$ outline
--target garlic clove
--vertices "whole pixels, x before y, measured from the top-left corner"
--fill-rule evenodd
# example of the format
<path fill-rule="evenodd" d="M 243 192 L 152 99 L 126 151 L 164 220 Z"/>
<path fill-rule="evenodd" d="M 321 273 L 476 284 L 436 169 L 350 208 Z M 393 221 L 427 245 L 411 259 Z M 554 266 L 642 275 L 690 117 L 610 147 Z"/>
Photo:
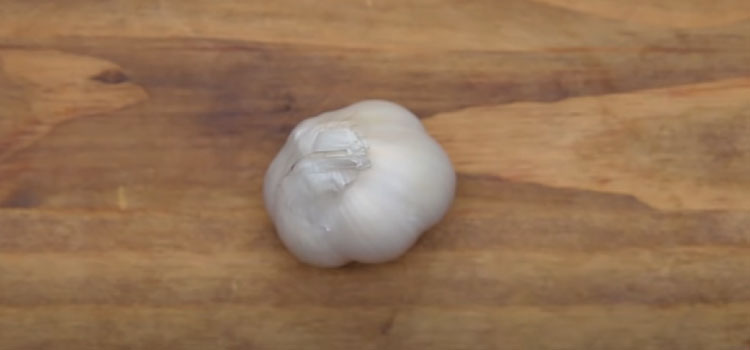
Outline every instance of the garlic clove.
<path fill-rule="evenodd" d="M 339 266 L 351 261 L 377 263 L 396 259 L 407 251 L 424 231 L 439 221 L 448 209 L 454 196 L 455 174 L 450 160 L 437 142 L 428 135 L 418 119 L 405 108 L 387 101 L 370 100 L 361 102 L 305 120 L 294 129 L 267 171 L 264 183 L 264 196 L 267 208 L 286 247 L 302 261 L 316 266 L 329 267 Z"/>

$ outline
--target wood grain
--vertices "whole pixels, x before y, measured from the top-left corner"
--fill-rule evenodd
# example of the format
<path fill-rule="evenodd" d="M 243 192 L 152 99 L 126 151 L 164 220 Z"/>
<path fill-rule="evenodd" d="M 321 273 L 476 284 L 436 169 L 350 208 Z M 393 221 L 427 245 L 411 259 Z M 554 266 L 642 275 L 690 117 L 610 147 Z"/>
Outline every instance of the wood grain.
<path fill-rule="evenodd" d="M 750 19 L 746 1 L 636 1 L 540 0 L 476 1 L 421 0 L 305 1 L 38 1 L 0 1 L 0 349 L 692 349 L 733 350 L 750 348 Z M 300 265 L 282 248 L 265 213 L 260 193 L 264 171 L 293 126 L 303 118 L 365 98 L 389 98 L 414 110 L 450 154 L 459 173 L 458 195 L 449 215 L 398 262 L 324 270 Z"/>
<path fill-rule="evenodd" d="M 746 151 L 750 149 L 750 79 L 738 79 L 659 90 L 647 90 L 635 93 L 590 97 L 573 98 L 557 103 L 528 103 L 465 109 L 455 113 L 441 114 L 426 121 L 429 130 L 443 144 L 456 163 L 458 172 L 490 174 L 516 181 L 535 182 L 554 187 L 575 188 L 634 195 L 648 204 L 663 209 L 750 209 L 750 177 L 750 158 Z"/>

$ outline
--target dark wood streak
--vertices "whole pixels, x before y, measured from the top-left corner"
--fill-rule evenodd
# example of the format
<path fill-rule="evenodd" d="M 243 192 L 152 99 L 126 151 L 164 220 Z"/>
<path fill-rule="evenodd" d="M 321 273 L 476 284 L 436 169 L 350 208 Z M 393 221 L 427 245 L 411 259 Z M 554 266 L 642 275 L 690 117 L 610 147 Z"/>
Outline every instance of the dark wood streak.
<path fill-rule="evenodd" d="M 684 48 L 652 47 L 627 49 L 555 48 L 537 52 L 407 50 L 385 51 L 361 49 L 196 39 L 92 39 L 82 42 L 71 38 L 36 44 L 43 47 L 102 57 L 126 66 L 136 80 L 153 89 L 193 88 L 201 92 L 193 101 L 183 100 L 186 105 L 209 106 L 216 115 L 239 115 L 257 112 L 307 115 L 342 106 L 364 98 L 381 98 L 400 101 L 422 117 L 476 105 L 491 105 L 524 101 L 557 101 L 569 97 L 605 94 L 719 79 L 750 74 L 747 63 L 750 54 L 737 48 L 749 43 L 750 37 L 713 43 L 727 50 L 693 47 L 707 39 L 700 35 L 689 35 L 680 39 Z"/>

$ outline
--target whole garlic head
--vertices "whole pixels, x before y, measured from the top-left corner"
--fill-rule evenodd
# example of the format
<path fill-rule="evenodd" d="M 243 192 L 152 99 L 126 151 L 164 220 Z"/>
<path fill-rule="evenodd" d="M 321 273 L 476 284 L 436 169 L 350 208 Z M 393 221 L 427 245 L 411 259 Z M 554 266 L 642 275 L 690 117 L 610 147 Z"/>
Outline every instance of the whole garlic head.
<path fill-rule="evenodd" d="M 322 267 L 337 267 L 349 262 L 378 263 L 395 259 L 407 251 L 422 233 L 440 220 L 452 202 L 455 186 L 455 173 L 449 158 L 437 142 L 427 134 L 420 121 L 408 110 L 391 102 L 376 100 L 365 100 L 338 110 L 327 112 L 305 120 L 294 128 L 280 152 L 272 162 L 266 174 L 264 184 L 264 199 L 270 215 L 285 246 L 303 262 Z"/>

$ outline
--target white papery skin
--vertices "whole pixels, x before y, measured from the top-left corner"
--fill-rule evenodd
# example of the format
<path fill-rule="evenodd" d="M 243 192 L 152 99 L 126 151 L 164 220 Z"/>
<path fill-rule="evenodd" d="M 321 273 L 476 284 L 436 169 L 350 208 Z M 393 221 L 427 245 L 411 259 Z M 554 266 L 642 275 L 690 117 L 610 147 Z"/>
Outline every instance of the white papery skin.
<path fill-rule="evenodd" d="M 422 233 L 440 220 L 448 209 L 454 196 L 455 184 L 455 172 L 447 155 L 435 140 L 429 136 L 416 116 L 398 104 L 377 100 L 367 100 L 305 120 L 295 127 L 282 149 L 270 165 L 264 180 L 264 195 L 266 206 L 286 247 L 303 262 L 320 267 L 337 267 L 352 261 L 366 263 L 381 263 L 398 258 L 410 248 Z"/>

